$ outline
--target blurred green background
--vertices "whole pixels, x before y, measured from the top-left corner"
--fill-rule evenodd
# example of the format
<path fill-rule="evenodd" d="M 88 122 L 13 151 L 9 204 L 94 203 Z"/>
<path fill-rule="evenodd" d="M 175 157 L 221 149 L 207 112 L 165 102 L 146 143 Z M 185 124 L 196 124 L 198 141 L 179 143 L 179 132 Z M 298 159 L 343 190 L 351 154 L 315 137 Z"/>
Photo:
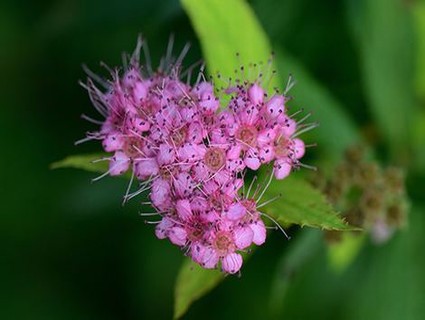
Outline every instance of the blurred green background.
<path fill-rule="evenodd" d="M 187 41 L 193 45 L 186 62 L 193 63 L 203 55 L 189 20 L 178 1 L 169 0 L 85 1 L 68 0 L 50 1 L 6 1 L 0 3 L 0 36 L 1 104 L 0 131 L 2 138 L 0 251 L 0 319 L 167 319 L 172 317 L 174 283 L 183 255 L 169 243 L 155 239 L 152 226 L 145 225 L 136 202 L 121 207 L 121 199 L 126 187 L 126 180 L 106 178 L 95 184 L 89 183 L 94 174 L 73 170 L 49 170 L 49 164 L 70 154 L 101 151 L 97 143 L 89 143 L 75 147 L 73 143 L 94 127 L 80 118 L 81 113 L 95 115 L 85 91 L 76 82 L 85 77 L 80 64 L 85 63 L 93 70 L 106 74 L 99 66 L 99 60 L 111 66 L 120 65 L 122 51 L 132 52 L 139 32 L 147 38 L 155 65 L 164 51 L 170 34 L 175 33 L 177 49 Z M 324 244 L 300 255 L 290 251 L 304 230 L 291 229 L 292 239 L 289 243 L 277 232 L 271 233 L 267 244 L 257 251 L 244 268 L 242 278 L 230 277 L 209 295 L 194 304 L 185 317 L 189 319 L 275 318 L 298 319 L 423 319 L 425 315 L 424 199 L 425 137 L 425 3 L 417 0 L 338 1 L 278 0 L 251 0 L 250 4 L 269 37 L 274 48 L 283 48 L 311 77 L 311 84 L 324 90 L 356 126 L 358 133 L 375 148 L 377 158 L 385 164 L 398 164 L 408 170 L 408 190 L 412 203 L 409 228 L 399 233 L 381 248 L 367 244 L 356 261 L 342 274 L 335 274 L 328 268 Z M 274 280 L 283 275 L 289 280 L 278 312 L 270 312 L 269 305 Z"/>

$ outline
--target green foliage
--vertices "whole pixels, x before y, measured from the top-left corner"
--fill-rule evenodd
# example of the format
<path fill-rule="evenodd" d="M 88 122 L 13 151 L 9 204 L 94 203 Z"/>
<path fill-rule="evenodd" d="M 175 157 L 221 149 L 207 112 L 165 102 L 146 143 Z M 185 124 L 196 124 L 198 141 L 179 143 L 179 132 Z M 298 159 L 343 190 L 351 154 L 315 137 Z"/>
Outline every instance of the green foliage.
<path fill-rule="evenodd" d="M 105 209 L 99 204 L 97 219 L 82 216 L 77 219 L 68 207 L 80 197 L 71 192 L 64 194 L 63 190 L 81 190 L 81 181 L 75 180 L 71 171 L 66 177 L 42 170 L 51 159 L 67 152 L 51 143 L 60 131 L 62 141 L 70 141 L 84 129 L 78 121 L 72 120 L 79 106 L 88 105 L 71 84 L 81 75 L 76 71 L 81 61 L 105 59 L 109 62 L 125 47 L 130 48 L 141 29 L 152 45 L 154 60 L 159 54 L 170 31 L 190 36 L 191 32 L 176 2 L 169 2 L 129 1 L 124 7 L 119 2 L 86 4 L 83 11 L 67 6 L 28 7 L 18 23 L 21 7 L 9 16 L 6 10 L 1 13 L 8 39 L 3 61 L 9 75 L 4 92 L 13 97 L 5 101 L 7 114 L 16 114 L 15 122 L 3 117 L 5 137 L 21 122 L 21 111 L 28 105 L 28 117 L 35 120 L 22 127 L 22 134 L 6 145 L 11 154 L 23 155 L 13 162 L 5 198 L 13 199 L 4 212 L 11 212 L 6 237 L 6 248 L 23 243 L 7 239 L 8 234 L 28 240 L 28 245 L 19 257 L 13 254 L 13 263 L 7 263 L 5 287 L 12 297 L 4 309 L 40 317 L 70 318 L 88 314 L 91 318 L 120 317 L 163 317 L 169 310 L 169 284 L 181 255 L 173 246 L 158 241 L 134 220 L 126 224 L 128 217 L 134 217 L 134 210 L 127 215 L 105 214 Z M 198 34 L 210 74 L 218 72 L 227 78 L 242 64 L 267 60 L 272 49 L 277 49 L 275 62 L 282 80 L 291 72 L 299 83 L 289 92 L 295 98 L 291 103 L 295 108 L 304 107 L 321 125 L 308 136 L 320 145 L 313 153 L 312 163 L 333 162 L 349 144 L 360 140 L 360 129 L 346 111 L 350 106 L 364 107 L 363 93 L 340 77 L 347 76 L 359 83 L 349 72 L 361 73 L 369 110 L 358 113 L 357 122 L 380 128 L 380 146 L 390 145 L 393 159 L 406 160 L 411 144 L 417 153 L 408 159 L 424 167 L 424 113 L 418 115 L 413 98 L 413 88 L 424 102 L 424 1 L 347 0 L 349 16 L 360 58 L 351 53 L 351 42 L 329 31 L 331 26 L 345 27 L 348 18 L 339 14 L 343 5 L 334 3 L 338 17 L 325 27 L 309 18 L 313 5 L 307 0 L 296 1 L 260 0 L 267 13 L 261 22 L 273 28 L 275 43 L 271 46 L 249 6 L 243 1 L 184 0 L 183 4 Z M 234 302 L 230 309 L 206 309 L 211 300 L 205 299 L 207 306 L 194 310 L 193 317 L 219 318 L 237 315 L 246 319 L 260 318 L 246 311 L 256 308 L 262 312 L 269 301 L 277 315 L 282 311 L 285 319 L 421 319 L 425 313 L 424 305 L 425 295 L 423 246 L 424 208 L 416 206 L 409 229 L 399 234 L 383 247 L 375 247 L 364 241 L 361 253 L 354 242 L 326 249 L 318 229 L 301 230 L 284 248 L 269 250 L 274 257 L 280 249 L 283 257 L 277 268 L 270 299 L 261 295 L 246 284 L 263 284 L 264 274 L 274 268 L 253 266 L 254 277 L 244 277 L 242 282 L 209 298 Z M 348 228 L 325 201 L 319 200 L 319 210 L 308 200 L 322 196 L 298 178 L 273 183 L 263 201 L 282 192 L 282 198 L 266 207 L 269 214 L 286 224 L 298 223 L 331 229 Z M 224 277 L 219 271 L 207 270 L 187 261 L 180 271 L 176 288 L 175 317 L 181 317 L 193 302 L 214 288 Z M 107 172 L 107 162 L 91 163 L 102 154 L 69 157 L 53 164 L 52 168 L 74 167 L 96 172 Z M 16 171 L 25 175 L 33 192 L 16 198 Z M 420 178 L 409 172 L 410 192 L 416 192 L 414 202 L 423 201 Z M 47 105 L 44 101 L 46 81 L 32 81 L 42 74 L 48 79 L 55 79 L 58 68 L 66 70 L 58 81 L 47 81 L 52 93 Z M 15 212 L 35 212 L 25 220 L 36 232 L 31 233 L 23 227 L 22 215 Z M 411 8 L 415 19 L 416 39 L 412 39 L 410 17 L 406 8 Z M 43 258 L 29 271 L 22 268 L 35 256 Z M 248 308 L 242 304 L 248 296 L 258 301 L 258 307 Z M 79 292 L 88 292 L 97 299 L 87 306 L 86 295 Z M 63 132 L 63 120 L 66 116 L 72 129 Z M 33 88 L 25 95 L 14 95 L 23 87 Z M 328 258 L 333 261 L 331 266 L 342 271 L 338 274 L 329 271 Z M 313 14 L 325 18 L 334 15 L 317 10 Z M 335 64 L 332 58 L 336 52 L 345 58 Z M 276 77 L 273 85 L 282 88 L 286 83 Z M 322 50 L 302 50 L 315 47 L 314 43 L 323 43 Z M 40 121 L 39 110 L 54 111 L 43 113 L 46 122 Z M 67 263 L 70 252 L 74 258 L 71 267 Z M 25 35 L 30 41 L 23 44 L 19 39 Z M 378 149 L 378 159 L 388 160 Z M 21 273 L 27 275 L 28 281 L 21 282 Z M 151 252 L 158 252 L 154 263 L 151 258 Z M 28 146 L 27 136 L 37 142 Z M 326 215 L 323 227 L 320 222 L 320 215 Z M 412 55 L 411 44 L 417 49 L 416 56 Z M 303 25 L 313 25 L 314 29 L 303 29 Z M 158 273 L 163 281 L 156 286 Z M 337 45 L 348 49 L 344 51 L 336 50 Z M 140 284 L 135 284 L 135 277 L 141 277 Z M 102 32 L 87 32 L 89 27 Z M 163 262 L 164 248 L 169 252 Z M 14 41 L 11 33 L 20 33 Z M 105 189 L 103 198 L 107 198 L 109 189 Z M 77 40 L 81 46 L 69 45 Z M 195 41 L 195 57 L 199 58 Z M 135 236 L 143 238 L 135 244 Z M 108 304 L 111 298 L 118 303 Z"/>
<path fill-rule="evenodd" d="M 197 264 L 188 259 L 186 259 L 183 263 L 178 275 L 175 287 L 175 295 L 174 318 L 177 319 L 184 315 L 192 303 L 209 292 L 211 290 L 218 285 L 220 281 L 224 279 L 224 274 L 217 270 L 208 270 L 201 267 Z"/>
<path fill-rule="evenodd" d="M 358 44 L 361 59 L 365 90 L 374 119 L 379 127 L 382 140 L 387 142 L 393 158 L 404 163 L 409 160 L 408 155 L 411 138 L 412 121 L 416 110 L 414 98 L 413 83 L 415 78 L 414 67 L 412 18 L 406 2 L 391 0 L 365 0 L 361 1 L 349 0 L 348 10 L 351 24 L 355 38 Z"/>
<path fill-rule="evenodd" d="M 68 168 L 82 169 L 87 171 L 94 172 L 105 173 L 108 169 L 108 161 L 95 161 L 103 158 L 107 155 L 103 153 L 94 153 L 92 154 L 86 154 L 69 156 L 62 160 L 52 163 L 50 166 L 51 169 Z"/>
<path fill-rule="evenodd" d="M 417 1 L 414 3 L 413 12 L 414 22 L 416 41 L 417 41 L 416 48 L 416 63 L 415 67 L 416 71 L 416 90 L 423 103 L 425 103 L 425 46 L 425 1 Z"/>
<path fill-rule="evenodd" d="M 277 200 L 266 206 L 264 211 L 282 224 L 287 225 L 295 224 L 303 226 L 315 227 L 328 230 L 355 230 L 357 229 L 345 223 L 328 202 L 325 198 L 323 194 L 314 188 L 306 181 L 294 176 L 291 176 L 283 180 L 279 181 L 276 180 L 272 181 L 265 196 L 264 202 L 272 198 L 281 195 L 281 199 Z"/>
<path fill-rule="evenodd" d="M 318 142 L 321 151 L 326 153 L 327 160 L 332 161 L 331 157 L 338 159 L 348 146 L 360 141 L 360 136 L 353 122 L 344 111 L 343 107 L 323 86 L 318 83 L 298 61 L 281 49 L 276 51 L 276 61 L 280 75 L 285 75 L 292 74 L 295 78 L 298 84 L 291 90 L 290 94 L 294 96 L 294 104 L 298 107 L 304 107 L 307 112 L 312 112 L 314 120 L 319 122 L 320 126 L 314 130 L 314 141 Z"/>
<path fill-rule="evenodd" d="M 322 240 L 322 234 L 319 230 L 309 229 L 311 230 L 306 230 L 295 239 L 293 239 L 293 243 L 291 243 L 291 247 L 282 255 L 277 265 L 275 274 L 272 282 L 271 291 L 269 302 L 270 313 L 276 318 L 282 311 L 284 301 L 292 280 L 302 267 L 311 260 L 312 256 L 316 255 L 318 250 L 321 248 Z"/>
<path fill-rule="evenodd" d="M 208 68 L 212 74 L 218 71 L 226 78 L 234 76 L 234 70 L 239 68 L 242 64 L 247 65 L 261 61 L 265 62 L 270 56 L 272 49 L 263 30 L 246 2 L 241 0 L 234 0 L 223 2 L 219 0 L 198 1 L 194 0 L 183 0 L 183 4 L 199 37 Z M 318 120 L 322 127 L 315 130 L 314 139 L 323 146 L 323 150 L 332 150 L 326 155 L 338 158 L 346 146 L 359 141 L 359 136 L 352 121 L 344 114 L 342 106 L 302 67 L 300 63 L 278 48 L 272 48 L 277 49 L 275 61 L 279 72 L 274 78 L 273 86 L 282 89 L 285 85 L 285 81 L 278 81 L 292 73 L 299 84 L 294 87 L 291 92 L 295 97 L 295 103 L 297 107 L 304 107 L 314 113 L 314 120 Z M 235 52 L 240 52 L 240 58 L 236 57 Z M 238 12 L 238 14 L 227 14 L 230 12 Z"/>
<path fill-rule="evenodd" d="M 415 66 L 416 74 L 415 80 L 416 80 L 415 88 L 418 96 L 421 107 L 419 114 L 415 117 L 413 125 L 414 130 L 413 135 L 413 140 L 415 151 L 415 164 L 417 169 L 425 171 L 425 152 L 423 145 L 425 138 L 425 65 L 425 1 L 416 1 L 413 6 L 413 12 L 416 42 L 416 62 Z"/>
<path fill-rule="evenodd" d="M 234 0 L 225 2 L 215 0 L 211 1 L 182 0 L 182 2 L 199 36 L 209 70 L 213 73 L 217 71 L 226 77 L 232 76 L 235 69 L 241 65 L 261 61 L 266 61 L 270 53 L 270 47 L 263 31 L 247 5 L 244 1 Z M 265 198 L 270 198 L 280 193 L 284 194 L 282 201 L 277 201 L 270 205 L 267 213 L 282 224 L 297 224 L 335 230 L 348 230 L 353 229 L 342 221 L 320 193 L 307 183 L 297 179 L 290 178 L 286 182 L 272 182 Z M 323 105 L 318 113 L 325 110 L 324 118 L 330 122 L 331 129 L 322 137 L 322 141 L 329 141 L 333 148 L 342 151 L 345 145 L 358 138 L 353 126 L 329 95 L 312 80 L 306 72 L 292 59 L 286 59 L 279 53 L 278 57 L 279 67 L 285 70 L 292 70 L 295 74 L 299 74 L 301 83 L 307 82 L 306 93 L 311 88 L 314 92 L 310 99 L 304 100 L 306 104 Z M 182 267 L 177 282 L 176 289 L 175 318 L 183 315 L 194 300 L 198 299 L 217 285 L 223 277 L 220 273 L 203 269 L 187 261 Z M 229 15 L 229 12 L 238 12 L 238 15 Z M 235 56 L 236 51 L 240 53 L 240 59 Z M 283 87 L 282 82 L 279 87 Z"/>
<path fill-rule="evenodd" d="M 425 309 L 423 302 L 425 298 L 423 269 L 425 265 L 425 260 L 422 254 L 423 240 L 422 231 L 425 226 L 424 207 L 418 207 L 412 209 L 411 216 L 412 222 L 409 230 L 400 233 L 385 246 L 376 247 L 365 241 L 365 248 L 353 264 L 342 273 L 336 273 L 330 270 L 326 262 L 326 251 L 323 246 L 299 267 L 297 274 L 293 276 L 288 286 L 280 315 L 286 319 L 311 319 L 315 318 L 348 320 L 361 319 L 386 319 L 391 320 L 402 319 L 417 320 L 422 319 Z M 309 306 L 303 309 L 299 306 Z"/>
<path fill-rule="evenodd" d="M 279 194 L 283 195 L 281 201 L 276 201 L 267 206 L 267 214 L 280 223 L 284 225 L 297 224 L 303 226 L 315 227 L 330 230 L 340 230 L 344 231 L 357 229 L 348 225 L 337 215 L 321 193 L 312 187 L 306 182 L 297 178 L 289 177 L 287 179 L 278 182 L 276 181 L 272 182 L 266 195 L 264 201 Z M 220 283 L 223 278 L 222 274 L 215 270 L 206 270 L 198 266 L 192 262 L 186 261 L 182 266 L 176 283 L 175 300 L 175 317 L 178 318 L 184 314 L 193 302 L 207 293 Z"/>
<path fill-rule="evenodd" d="M 254 63 L 262 63 L 266 64 L 271 55 L 272 51 L 266 35 L 248 4 L 242 0 L 205 0 L 201 1 L 195 0 L 181 0 L 183 5 L 187 14 L 188 14 L 200 40 L 208 70 L 212 74 L 220 73 L 225 80 L 234 76 L 235 69 L 239 69 L 242 65 L 247 66 Z M 278 76 L 275 76 L 271 84 L 272 88 L 277 87 L 282 88 L 282 84 L 279 81 Z M 235 56 L 237 52 L 241 55 L 239 57 Z"/>
<path fill-rule="evenodd" d="M 208 67 L 212 71 L 218 71 L 227 76 L 232 75 L 234 69 L 239 67 L 241 62 L 234 56 L 234 52 L 240 52 L 244 62 L 249 63 L 255 61 L 264 61 L 270 53 L 267 37 L 245 1 L 239 0 L 232 0 L 225 3 L 217 0 L 200 1 L 192 0 L 183 0 L 182 2 L 199 36 Z M 287 59 L 279 52 L 279 67 L 286 70 L 300 71 L 301 79 L 308 83 L 304 96 L 310 95 L 309 88 L 313 88 L 314 94 L 305 102 L 321 103 L 330 105 L 325 117 L 330 120 L 329 126 L 337 126 L 326 136 L 335 135 L 329 139 L 340 151 L 350 142 L 356 140 L 356 135 L 354 127 L 338 108 L 332 98 L 325 93 L 293 59 Z M 289 208 L 289 213 L 287 218 L 278 217 L 285 223 L 299 223 L 304 225 L 333 229 L 349 229 L 347 225 L 340 221 L 328 204 L 323 204 L 324 198 L 305 183 L 295 182 L 300 191 L 304 192 L 303 196 L 314 194 L 314 200 L 319 200 L 320 204 L 309 203 L 307 209 L 309 213 L 309 217 L 302 216 L 299 209 Z M 314 212 L 317 209 L 323 211 L 327 221 L 320 225 L 320 213 L 317 217 Z M 280 186 L 278 182 L 273 182 L 269 194 L 273 194 L 273 190 L 279 190 Z M 230 15 L 229 12 L 238 12 L 238 15 Z M 323 111 L 329 106 L 323 106 Z M 322 141 L 328 141 L 325 137 Z"/>
<path fill-rule="evenodd" d="M 334 243 L 330 243 L 327 248 L 328 250 L 328 257 L 330 266 L 335 272 L 340 273 L 344 271 L 355 259 L 359 253 L 363 246 L 365 239 L 364 235 L 355 234 L 348 232 L 340 234 L 341 238 L 340 240 Z"/>
<path fill-rule="evenodd" d="M 422 109 L 416 116 L 412 125 L 414 129 L 413 134 L 413 141 L 415 153 L 414 162 L 415 160 L 415 166 L 418 171 L 425 172 L 425 150 L 424 146 L 425 136 L 425 109 Z"/>

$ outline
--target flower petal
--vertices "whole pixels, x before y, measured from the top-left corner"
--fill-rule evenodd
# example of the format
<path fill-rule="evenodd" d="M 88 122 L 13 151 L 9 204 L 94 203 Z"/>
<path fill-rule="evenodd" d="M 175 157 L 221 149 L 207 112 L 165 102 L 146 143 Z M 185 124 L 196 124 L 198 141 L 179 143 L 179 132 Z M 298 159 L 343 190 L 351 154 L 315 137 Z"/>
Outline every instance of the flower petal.
<path fill-rule="evenodd" d="M 300 139 L 297 138 L 293 140 L 294 148 L 293 146 L 296 159 L 299 159 L 303 157 L 305 153 L 305 146 L 304 142 Z"/>
<path fill-rule="evenodd" d="M 234 241 L 237 248 L 241 250 L 246 248 L 250 246 L 253 241 L 254 233 L 252 229 L 248 226 L 246 227 L 237 228 L 234 233 Z"/>
<path fill-rule="evenodd" d="M 117 151 L 111 159 L 109 163 L 109 173 L 111 176 L 115 176 L 120 175 L 126 172 L 128 169 L 130 165 L 130 160 L 128 156 L 123 152 L 119 151 Z"/>
<path fill-rule="evenodd" d="M 278 179 L 280 180 L 285 178 L 290 174 L 292 166 L 284 160 L 276 160 L 274 164 L 274 172 L 276 179 Z"/>
<path fill-rule="evenodd" d="M 285 111 L 285 105 L 284 107 L 285 100 L 284 96 L 280 95 L 274 95 L 268 102 L 267 101 L 266 110 L 270 117 L 274 118 L 284 113 Z"/>
<path fill-rule="evenodd" d="M 177 227 L 178 226 L 171 228 L 171 229 L 168 234 L 168 236 L 171 242 L 176 245 L 179 246 L 183 246 L 186 244 L 187 240 L 187 233 L 185 229 L 181 227 Z"/>
<path fill-rule="evenodd" d="M 219 260 L 219 257 L 216 251 L 210 247 L 207 247 L 203 245 L 197 244 L 193 247 L 192 254 L 192 259 L 203 267 L 207 269 L 212 269 L 216 267 Z"/>
<path fill-rule="evenodd" d="M 253 243 L 255 243 L 257 245 L 261 245 L 265 242 L 266 238 L 266 229 L 264 223 L 260 218 L 259 220 L 258 220 L 254 222 L 249 225 L 253 232 Z"/>
<path fill-rule="evenodd" d="M 165 239 L 168 235 L 169 232 L 174 225 L 174 224 L 171 220 L 167 218 L 163 218 L 160 223 L 156 226 L 155 231 L 155 235 L 160 239 Z"/>
<path fill-rule="evenodd" d="M 261 104 L 263 101 L 264 95 L 264 91 L 258 84 L 254 83 L 249 89 L 248 91 L 248 95 L 250 99 L 250 101 L 254 104 Z"/>
<path fill-rule="evenodd" d="M 226 217 L 230 220 L 234 220 L 232 221 L 238 220 L 245 216 L 246 212 L 246 208 L 240 203 L 235 203 L 231 205 L 226 213 Z"/>
<path fill-rule="evenodd" d="M 159 168 L 156 159 L 152 158 L 145 158 L 138 160 L 135 164 L 134 169 L 137 179 L 138 177 L 141 181 L 142 180 L 146 179 L 153 175 L 158 174 L 159 170 Z"/>
<path fill-rule="evenodd" d="M 157 179 L 152 182 L 150 198 L 155 207 L 161 207 L 170 197 L 170 184 L 166 181 L 162 179 Z"/>
<path fill-rule="evenodd" d="M 227 255 L 222 259 L 222 270 L 228 273 L 233 274 L 239 271 L 242 265 L 243 261 L 242 257 L 240 254 L 236 253 L 232 253 Z"/>
<path fill-rule="evenodd" d="M 176 205 L 176 210 L 179 218 L 185 221 L 189 220 L 192 216 L 193 215 L 192 213 L 191 206 L 189 200 L 185 199 L 180 199 L 182 200 L 177 200 Z"/>
<path fill-rule="evenodd" d="M 252 153 L 248 153 L 245 158 L 245 161 L 244 161 L 247 167 L 253 170 L 258 170 L 261 164 L 260 160 L 257 155 L 255 155 Z"/>
<path fill-rule="evenodd" d="M 103 141 L 102 144 L 106 152 L 113 152 L 119 150 L 123 148 L 125 144 L 125 142 L 124 138 L 122 134 L 118 132 L 114 132 L 109 134 L 108 134 Z"/>
<path fill-rule="evenodd" d="M 173 147 L 165 143 L 159 146 L 159 149 L 157 155 L 157 159 L 158 163 L 160 166 L 168 164 L 170 164 L 175 161 L 175 153 Z"/>

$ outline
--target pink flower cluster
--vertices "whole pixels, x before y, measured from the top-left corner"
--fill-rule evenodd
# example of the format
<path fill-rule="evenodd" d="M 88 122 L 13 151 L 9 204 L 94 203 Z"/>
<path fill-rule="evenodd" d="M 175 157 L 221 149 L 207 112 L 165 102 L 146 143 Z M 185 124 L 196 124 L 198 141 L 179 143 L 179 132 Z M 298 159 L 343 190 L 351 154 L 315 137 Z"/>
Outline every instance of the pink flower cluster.
<path fill-rule="evenodd" d="M 112 176 L 121 175 L 129 171 L 140 183 L 140 187 L 132 196 L 148 191 L 151 204 L 161 219 L 156 226 L 156 236 L 161 239 L 167 238 L 174 244 L 184 249 L 187 255 L 204 268 L 221 268 L 224 272 L 233 274 L 240 270 L 242 263 L 241 253 L 253 244 L 262 245 L 266 238 L 266 228 L 258 208 L 258 190 L 250 197 L 250 189 L 245 195 L 240 191 L 243 186 L 246 168 L 256 171 L 262 165 L 273 163 L 273 175 L 279 180 L 288 176 L 293 168 L 298 166 L 305 149 L 303 141 L 297 138 L 297 122 L 286 114 L 285 102 L 287 98 L 280 94 L 268 96 L 258 81 L 235 83 L 219 93 L 220 98 L 227 96 L 228 105 L 223 106 L 214 91 L 214 85 L 200 76 L 194 85 L 182 81 L 179 62 L 168 67 L 168 71 L 146 72 L 139 64 L 140 43 L 122 77 L 117 71 L 112 72 L 113 80 L 104 84 L 105 91 L 99 90 L 90 78 L 85 86 L 95 107 L 107 119 L 102 122 L 100 131 L 88 134 L 88 139 L 101 139 L 104 150 L 114 154 L 110 157 L 108 174 Z"/>

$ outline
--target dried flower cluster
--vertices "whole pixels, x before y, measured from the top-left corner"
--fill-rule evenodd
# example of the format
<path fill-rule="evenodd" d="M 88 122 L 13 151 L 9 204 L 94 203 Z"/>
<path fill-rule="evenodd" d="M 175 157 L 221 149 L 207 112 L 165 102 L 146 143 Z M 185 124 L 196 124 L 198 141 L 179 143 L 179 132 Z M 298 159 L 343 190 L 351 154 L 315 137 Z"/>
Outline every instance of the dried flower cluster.
<path fill-rule="evenodd" d="M 262 87 L 260 79 L 254 81 L 236 80 L 223 89 L 218 90 L 212 82 L 206 81 L 201 70 L 195 83 L 191 84 L 189 79 L 183 82 L 185 74 L 190 78 L 191 72 L 182 72 L 181 63 L 187 49 L 174 61 L 170 54 L 170 48 L 157 71 L 153 72 L 149 66 L 140 66 L 139 57 L 143 44 L 140 38 L 138 45 L 122 75 L 116 70 L 110 70 L 113 80 L 105 81 L 89 71 L 89 77 L 84 87 L 88 90 L 92 103 L 105 118 L 99 131 L 88 133 L 84 140 L 100 140 L 105 151 L 113 154 L 109 159 L 109 170 L 104 175 L 118 176 L 130 171 L 132 178 L 139 181 L 139 189 L 130 195 L 127 191 L 125 201 L 144 192 L 149 192 L 150 203 L 161 219 L 156 226 L 156 236 L 161 239 L 167 238 L 174 244 L 183 248 L 188 256 L 205 268 L 215 268 L 220 266 L 225 273 L 237 273 L 242 265 L 241 252 L 253 244 L 260 245 L 266 241 L 266 228 L 258 204 L 263 192 L 257 190 L 250 196 L 252 184 L 245 195 L 238 191 L 243 187 L 246 168 L 256 171 L 263 165 L 273 163 L 272 172 L 277 179 L 282 179 L 289 175 L 292 169 L 299 166 L 299 159 L 304 155 L 305 145 L 297 136 L 300 132 L 297 122 L 287 114 L 285 106 L 287 96 L 280 94 L 268 95 Z M 99 82 L 105 90 L 98 89 L 93 80 Z M 221 108 L 223 96 L 228 104 Z"/>
<path fill-rule="evenodd" d="M 403 227 L 407 220 L 408 202 L 405 189 L 405 179 L 403 173 L 399 168 L 393 167 L 382 168 L 375 162 L 367 161 L 365 151 L 362 146 L 354 146 L 346 150 L 345 158 L 335 169 L 334 174 L 328 179 L 319 176 L 315 182 L 318 187 L 322 189 L 332 204 L 341 211 L 346 220 L 350 225 L 357 226 L 369 232 L 375 244 L 385 243 L 393 234 L 395 230 Z M 338 241 L 342 233 L 329 230 L 326 235 L 329 241 Z"/>

